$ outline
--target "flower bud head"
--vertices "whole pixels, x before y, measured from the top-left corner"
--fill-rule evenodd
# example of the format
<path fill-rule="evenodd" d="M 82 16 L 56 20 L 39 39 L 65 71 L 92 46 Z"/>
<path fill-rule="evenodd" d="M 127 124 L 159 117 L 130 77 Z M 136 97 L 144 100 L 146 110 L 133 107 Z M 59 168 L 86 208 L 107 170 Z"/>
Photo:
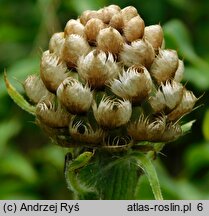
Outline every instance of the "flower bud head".
<path fill-rule="evenodd" d="M 123 60 L 124 65 L 128 66 L 129 67 L 133 65 L 142 65 L 148 68 L 150 67 L 155 57 L 155 53 L 153 48 L 149 42 L 143 39 L 141 39 L 131 43 L 131 45 L 125 44 L 123 45 L 123 49 L 120 54 L 120 58 L 122 62 Z"/>
<path fill-rule="evenodd" d="M 80 57 L 79 61 L 78 62 L 78 72 L 81 78 L 82 79 L 87 83 L 88 83 L 90 87 L 95 88 L 100 88 L 102 87 L 109 82 L 109 81 L 117 76 L 119 72 L 119 68 L 118 64 L 114 61 L 113 55 L 110 53 L 107 54 L 101 51 L 102 52 L 98 52 L 95 50 L 91 51 L 88 55 Z"/>
<path fill-rule="evenodd" d="M 49 43 L 49 50 L 43 53 L 40 66 L 40 78 L 34 75 L 27 78 L 24 84 L 25 92 L 36 108 L 27 103 L 23 108 L 36 116 L 36 121 L 56 143 L 62 146 L 71 147 L 78 147 L 83 150 L 96 147 L 102 151 L 126 151 L 134 146 L 139 150 L 145 153 L 151 150 L 156 150 L 155 145 L 146 142 L 169 142 L 179 137 L 182 133 L 179 120 L 192 110 L 197 98 L 180 83 L 183 76 L 184 66 L 183 61 L 179 60 L 176 50 L 164 50 L 163 30 L 160 25 L 151 25 L 145 27 L 145 23 L 138 13 L 136 8 L 130 6 L 123 9 L 116 5 L 111 5 L 95 11 L 84 11 L 78 19 L 70 19 L 67 23 L 63 32 L 53 34 Z M 8 90 L 15 92 L 9 85 L 6 79 Z M 138 142 L 143 141 L 143 146 Z"/>
<path fill-rule="evenodd" d="M 100 31 L 97 37 L 97 47 L 101 50 L 105 52 L 109 52 L 114 54 L 118 54 L 121 51 L 124 41 L 120 33 L 115 29 L 111 27 L 107 27 L 109 28 L 105 28 Z"/>
<path fill-rule="evenodd" d="M 57 90 L 57 96 L 63 106 L 65 106 L 68 111 L 73 114 L 81 114 L 87 112 L 92 104 L 93 96 L 90 90 L 87 86 L 83 87 L 81 83 L 77 80 L 73 78 L 69 77 L 62 82 Z"/>
<path fill-rule="evenodd" d="M 110 84 L 112 92 L 118 96 L 125 99 L 132 101 L 133 103 L 140 102 L 146 98 L 148 96 L 152 89 L 152 81 L 149 73 L 145 67 L 131 67 L 126 71 L 124 70 L 122 74 L 120 74 L 118 79 L 114 79 Z"/>
<path fill-rule="evenodd" d="M 159 50 L 159 54 L 157 56 L 154 60 L 152 66 L 151 64 L 150 72 L 151 76 L 153 76 L 156 81 L 160 86 L 161 82 L 165 83 L 168 80 L 174 79 L 173 78 L 178 67 L 178 61 L 179 63 L 177 52 L 174 50 Z"/>
<path fill-rule="evenodd" d="M 144 36 L 147 41 L 152 45 L 155 50 L 157 50 L 162 47 L 163 39 L 163 31 L 161 26 L 159 25 L 149 25 L 151 26 L 146 26 L 144 30 Z"/>
<path fill-rule="evenodd" d="M 68 75 L 66 72 L 67 70 L 65 63 L 61 62 L 59 58 L 54 54 L 53 53 L 49 53 L 49 51 L 45 51 L 42 56 L 41 63 L 40 72 L 40 76 L 43 82 L 46 87 L 50 92 L 55 93 L 57 89 L 60 84 Z"/>
<path fill-rule="evenodd" d="M 95 102 L 93 105 L 93 112 L 96 120 L 99 125 L 105 128 L 115 128 L 125 124 L 128 122 L 131 116 L 132 110 L 131 103 L 127 100 L 111 99 L 108 97 L 101 99 L 98 108 Z"/>
<path fill-rule="evenodd" d="M 97 35 L 98 35 L 101 29 L 105 28 L 105 25 L 102 20 L 101 20 L 97 18 L 93 18 L 91 19 L 86 23 L 84 31 L 86 35 L 87 39 L 90 43 L 92 42 L 96 42 Z"/>
<path fill-rule="evenodd" d="M 81 36 L 85 38 L 84 28 L 83 24 L 80 23 L 79 20 L 70 19 L 67 23 L 64 30 L 65 34 L 65 36 L 71 35 L 72 34 L 76 34 Z"/>
<path fill-rule="evenodd" d="M 143 19 L 139 16 L 135 16 L 126 23 L 123 30 L 124 31 L 124 35 L 127 41 L 130 42 L 134 41 L 143 37 L 144 33 L 145 24 L 144 23 Z"/>
<path fill-rule="evenodd" d="M 87 41 L 82 37 L 78 35 L 73 34 L 66 37 L 63 50 L 63 54 L 62 57 L 64 61 L 66 61 L 68 66 L 70 67 L 75 66 L 77 65 L 77 61 L 80 56 L 85 55 L 90 51 L 90 47 Z"/>

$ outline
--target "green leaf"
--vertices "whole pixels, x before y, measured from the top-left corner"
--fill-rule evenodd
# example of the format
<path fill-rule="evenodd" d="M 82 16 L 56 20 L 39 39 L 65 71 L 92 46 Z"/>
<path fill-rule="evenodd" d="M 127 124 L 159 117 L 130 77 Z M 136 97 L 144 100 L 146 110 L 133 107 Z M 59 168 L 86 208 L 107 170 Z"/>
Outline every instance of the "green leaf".
<path fill-rule="evenodd" d="M 65 174 L 65 178 L 69 189 L 73 191 L 76 197 L 80 197 L 80 199 L 84 199 L 89 195 L 87 194 L 92 193 L 94 192 L 90 189 L 92 188 L 88 188 L 78 180 L 77 174 L 77 170 L 87 165 L 90 159 L 92 158 L 93 154 L 92 152 L 85 152 L 81 154 L 78 157 L 73 160 L 70 160 L 69 155 L 72 156 L 71 153 L 66 155 Z"/>
<path fill-rule="evenodd" d="M 200 170 L 201 168 L 209 165 L 209 143 L 207 142 L 203 143 L 198 143 L 194 146 L 193 146 L 189 149 L 187 151 L 184 157 L 185 162 L 186 166 L 186 168 L 188 171 L 189 175 L 191 175 L 191 176 L 196 172 Z"/>
<path fill-rule="evenodd" d="M 57 168 L 57 169 L 61 170 L 63 167 L 64 161 L 64 157 L 67 152 L 69 152 L 69 148 L 63 149 L 56 145 L 52 145 L 50 142 L 48 145 L 44 145 L 44 147 L 40 149 L 40 148 L 35 151 L 33 151 L 34 155 L 34 160 L 37 162 L 41 162 L 45 164 L 50 164 Z"/>
<path fill-rule="evenodd" d="M 28 112 L 33 115 L 35 115 L 35 107 L 31 105 L 26 101 L 22 95 L 18 93 L 16 89 L 12 86 L 7 78 L 6 71 L 4 74 L 4 79 L 8 93 L 12 99 L 13 99 L 16 104 L 24 110 Z"/>
<path fill-rule="evenodd" d="M 192 126 L 196 120 L 191 120 L 193 121 L 190 121 L 182 125 L 181 127 L 183 134 L 189 132 L 190 131 Z"/>
<path fill-rule="evenodd" d="M 37 57 L 29 57 L 18 61 L 13 64 L 8 68 L 7 69 L 7 75 L 8 73 L 10 77 L 15 77 L 16 80 L 20 80 L 20 82 L 26 79 L 26 77 L 30 74 L 34 74 L 38 72 L 39 71 L 39 67 L 40 61 L 39 56 L 35 56 Z M 0 98 L 6 94 L 7 94 L 7 92 L 6 88 L 1 88 L 0 94 Z M 0 75 L 0 86 L 4 86 L 4 80 L 2 75 Z M 14 85 L 18 92 L 24 91 L 17 85 L 17 86 L 11 81 L 12 85 Z"/>
<path fill-rule="evenodd" d="M 208 74 L 206 77 L 204 74 L 206 70 L 203 68 L 199 68 L 190 66 L 186 66 L 188 67 L 185 67 L 184 76 L 184 80 L 189 82 L 190 83 L 191 83 L 196 87 L 201 90 L 207 90 L 209 87 L 209 81 Z"/>
<path fill-rule="evenodd" d="M 181 21 L 175 19 L 166 23 L 163 27 L 165 38 L 166 43 L 169 42 L 168 46 L 172 46 L 172 48 L 176 48 L 181 55 L 185 58 L 191 61 L 192 61 L 198 58 L 198 57 L 196 54 L 192 45 L 190 36 L 188 31 L 186 27 Z"/>
<path fill-rule="evenodd" d="M 175 7 L 177 7 L 186 11 L 191 8 L 191 4 L 188 4 L 190 3 L 186 0 L 166 0 Z"/>
<path fill-rule="evenodd" d="M 32 188 L 30 183 L 26 183 L 25 181 L 21 181 L 14 178 L 6 178 L 1 180 L 0 201 L 1 200 L 15 200 L 28 199 L 26 200 L 42 199 L 32 190 L 29 189 L 34 189 Z"/>
<path fill-rule="evenodd" d="M 22 126 L 21 126 L 20 122 L 16 119 L 11 119 L 7 121 L 5 121 L 0 123 L 0 135 L 1 139 L 0 144 L 0 155 L 4 150 L 4 146 L 7 144 L 8 140 L 20 132 Z"/>
<path fill-rule="evenodd" d="M 81 168 L 86 165 L 87 165 L 91 158 L 92 158 L 93 154 L 92 152 L 85 152 L 81 154 L 76 158 L 72 161 L 71 160 L 68 166 L 68 172 L 72 172 L 76 171 L 76 170 Z"/>
<path fill-rule="evenodd" d="M 179 54 L 186 60 L 191 63 L 192 67 L 187 68 L 185 74 L 187 79 L 190 81 L 200 89 L 205 89 L 209 88 L 209 64 L 198 56 L 196 53 L 192 44 L 188 29 L 187 28 L 181 21 L 177 20 L 172 20 L 168 22 L 163 26 L 166 44 L 166 46 L 170 48 L 177 49 Z"/>
<path fill-rule="evenodd" d="M 188 180 L 188 174 L 186 176 L 182 176 L 183 172 L 178 178 L 174 178 L 174 177 L 169 175 L 167 171 L 160 161 L 158 160 L 156 164 L 156 169 L 159 176 L 159 179 L 161 183 L 162 189 L 164 196 L 165 199 L 185 200 L 192 199 L 208 199 L 208 191 L 201 191 L 199 187 L 195 186 L 191 181 L 192 180 Z M 190 173 L 189 169 L 188 172 L 184 172 L 185 174 Z M 190 158 L 193 159 L 194 161 L 194 158 Z"/>
<path fill-rule="evenodd" d="M 148 179 L 153 192 L 154 196 L 156 200 L 163 200 L 163 198 L 161 192 L 160 186 L 157 174 L 155 168 L 151 162 L 151 160 L 145 155 L 141 153 L 137 152 L 133 152 L 132 154 L 137 160 L 138 164 L 144 171 Z"/>
<path fill-rule="evenodd" d="M 9 41 L 10 42 L 15 41 L 15 42 L 19 40 L 20 40 L 25 37 L 25 33 L 23 29 L 19 28 L 19 26 L 14 24 L 6 23 L 2 23 L 0 27 L 0 41 L 3 42 L 1 41 L 5 42 Z"/>
<path fill-rule="evenodd" d="M 207 110 L 204 117 L 202 128 L 203 134 L 206 140 L 209 140 L 209 110 Z"/>
<path fill-rule="evenodd" d="M 20 154 L 20 152 L 14 151 L 10 151 L 10 153 L 1 157 L 1 162 L 0 166 L 1 174 L 8 175 L 13 175 L 18 177 L 25 181 L 30 183 L 34 183 L 37 179 L 37 174 L 35 170 L 30 163 L 25 157 Z"/>
<path fill-rule="evenodd" d="M 181 179 L 177 181 L 176 182 L 178 189 L 178 190 L 181 195 L 181 199 L 188 200 L 188 199 L 192 200 L 199 199 L 199 200 L 202 199 L 206 199 L 208 198 L 208 194 L 202 192 L 202 194 L 198 187 L 194 187 L 196 186 L 194 185 L 185 178 L 186 179 Z"/>
<path fill-rule="evenodd" d="M 74 8 L 78 14 L 81 14 L 83 11 L 88 10 L 97 10 L 105 6 L 103 5 L 106 5 L 106 0 L 102 0 L 98 1 L 92 0 L 87 1 L 85 0 L 80 0 L 78 5 L 78 1 L 76 0 L 70 0 L 72 1 L 67 1 L 66 4 L 70 4 L 69 7 Z"/>

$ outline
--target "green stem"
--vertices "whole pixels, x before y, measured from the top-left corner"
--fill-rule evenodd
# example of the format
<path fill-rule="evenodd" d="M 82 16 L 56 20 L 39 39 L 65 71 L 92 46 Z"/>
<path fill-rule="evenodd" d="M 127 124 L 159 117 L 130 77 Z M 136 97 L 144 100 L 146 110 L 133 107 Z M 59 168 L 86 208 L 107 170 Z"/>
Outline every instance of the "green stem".
<path fill-rule="evenodd" d="M 102 188 L 101 195 L 102 199 L 114 200 L 129 199 L 134 199 L 134 193 L 138 178 L 137 175 L 137 168 L 135 164 L 136 163 L 132 163 L 128 160 L 129 161 L 122 161 L 121 163 L 114 166 L 110 169 L 108 170 L 109 174 L 105 174 L 103 177 L 103 182 L 101 182 L 98 186 Z"/>
<path fill-rule="evenodd" d="M 89 161 L 92 158 L 93 154 L 92 152 L 84 152 L 75 159 L 73 160 L 69 160 L 69 159 L 68 155 L 67 155 L 65 167 L 65 176 L 68 187 L 72 192 L 73 190 L 76 199 L 91 199 L 92 195 L 95 195 L 95 193 L 92 189 L 92 188 L 87 187 L 83 184 L 80 181 L 78 177 L 78 172 L 80 168 L 84 167 Z"/>
<path fill-rule="evenodd" d="M 134 195 L 136 186 L 138 181 L 138 167 L 134 158 L 127 157 L 127 151 L 125 154 L 121 153 L 116 154 L 112 154 L 105 152 L 96 152 L 95 157 L 91 164 L 81 169 L 80 173 L 79 178 L 81 182 L 85 182 L 85 184 L 93 186 L 98 193 L 98 199 L 106 200 L 110 200 L 135 199 Z"/>
<path fill-rule="evenodd" d="M 67 184 L 69 189 L 73 191 L 76 194 L 85 194 L 86 192 L 86 191 L 81 185 L 75 173 L 73 172 L 68 172 L 65 177 L 66 177 Z"/>
<path fill-rule="evenodd" d="M 114 200 L 126 200 L 135 199 L 135 192 L 137 185 L 138 180 L 140 175 L 138 171 L 142 169 L 147 176 L 154 195 L 155 199 L 159 200 L 163 199 L 160 188 L 160 186 L 156 172 L 154 167 L 151 162 L 151 159 L 146 155 L 137 151 L 133 151 L 121 153 L 110 153 L 102 151 L 96 151 L 93 158 L 93 152 L 85 152 L 80 155 L 74 160 L 69 162 L 67 168 L 66 175 L 66 179 L 68 183 L 69 188 L 74 192 L 77 198 L 82 199 L 91 199 Z"/>
<path fill-rule="evenodd" d="M 148 179 L 153 192 L 154 196 L 156 200 L 163 200 L 163 196 L 162 195 L 160 186 L 157 174 L 155 168 L 151 162 L 151 161 L 147 156 L 142 153 L 137 152 L 133 152 L 133 154 L 132 155 L 137 159 L 138 163 L 138 164 L 144 171 Z"/>

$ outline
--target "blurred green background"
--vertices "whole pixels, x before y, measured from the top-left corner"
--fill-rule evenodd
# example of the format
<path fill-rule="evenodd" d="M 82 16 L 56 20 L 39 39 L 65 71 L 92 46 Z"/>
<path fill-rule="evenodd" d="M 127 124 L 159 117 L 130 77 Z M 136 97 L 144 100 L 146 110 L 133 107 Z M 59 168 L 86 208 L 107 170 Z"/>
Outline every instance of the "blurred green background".
<path fill-rule="evenodd" d="M 39 62 L 41 51 L 47 49 L 49 39 L 52 33 L 62 30 L 69 19 L 77 17 L 84 9 L 98 9 L 110 4 L 118 4 L 121 8 L 131 5 L 135 6 L 147 25 L 159 23 L 163 26 L 167 48 L 177 49 L 180 58 L 184 60 L 186 66 L 184 80 L 188 89 L 193 90 L 197 97 L 203 96 L 198 100 L 198 105 L 202 105 L 181 121 L 185 122 L 196 119 L 191 132 L 175 142 L 167 144 L 159 158 L 155 162 L 165 199 L 209 199 L 209 80 L 209 0 L 203 0 L 128 0 L 99 0 L 23 0 L 19 1 L 13 0 L 0 0 L 0 129 L 0 199 L 71 199 L 72 196 L 66 187 L 63 170 L 64 157 L 66 150 L 54 145 L 34 123 L 34 118 L 20 109 L 7 95 L 2 75 L 5 68 L 8 73 L 8 77 L 20 92 L 24 92 L 21 83 L 27 75 L 39 72 Z M 138 199 L 154 199 L 146 178 L 141 178 L 141 186 L 137 194 Z"/>

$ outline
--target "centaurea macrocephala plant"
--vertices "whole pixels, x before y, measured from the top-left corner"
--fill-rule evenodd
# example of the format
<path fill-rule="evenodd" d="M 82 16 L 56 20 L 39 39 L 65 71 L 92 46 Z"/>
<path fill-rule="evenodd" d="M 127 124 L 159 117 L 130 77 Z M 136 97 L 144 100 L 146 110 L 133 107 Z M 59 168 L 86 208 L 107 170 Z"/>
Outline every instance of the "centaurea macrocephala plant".
<path fill-rule="evenodd" d="M 178 139 L 184 132 L 180 121 L 182 117 L 192 111 L 197 99 L 194 94 L 181 84 L 184 70 L 184 62 L 179 59 L 176 50 L 164 49 L 163 28 L 159 25 L 145 26 L 144 21 L 138 13 L 137 9 L 131 6 L 122 9 L 116 5 L 111 5 L 97 11 L 85 10 L 77 20 L 71 19 L 67 22 L 64 32 L 54 33 L 49 42 L 49 49 L 43 52 L 40 65 L 40 75 L 31 75 L 24 81 L 24 89 L 29 99 L 29 103 L 10 85 L 5 73 L 5 80 L 8 92 L 17 104 L 35 116 L 36 122 L 46 133 L 49 137 L 62 147 L 68 148 L 70 152 L 66 155 L 65 170 L 65 175 L 68 187 L 75 195 L 76 199 L 134 199 L 137 182 L 141 175 L 146 174 L 150 183 L 155 199 L 162 199 L 159 182 L 152 161 L 162 149 L 164 144 Z"/>

